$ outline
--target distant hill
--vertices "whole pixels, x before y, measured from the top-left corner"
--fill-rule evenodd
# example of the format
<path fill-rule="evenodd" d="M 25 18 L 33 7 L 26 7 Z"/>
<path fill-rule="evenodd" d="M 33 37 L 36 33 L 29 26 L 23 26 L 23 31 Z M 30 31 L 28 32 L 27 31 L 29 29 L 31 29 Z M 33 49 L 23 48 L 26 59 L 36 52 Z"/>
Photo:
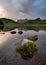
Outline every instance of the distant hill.
<path fill-rule="evenodd" d="M 4 18 L 0 18 L 0 30 L 2 30 L 6 31 L 14 29 L 16 26 L 14 26 L 18 23 L 17 22 L 10 19 Z"/>
<path fill-rule="evenodd" d="M 17 21 L 12 20 L 10 19 L 4 18 L 0 18 L 0 32 L 1 30 L 4 31 L 9 31 L 16 28 L 24 28 L 31 29 L 31 26 L 39 26 L 37 27 L 44 26 L 46 29 L 46 19 L 42 20 L 39 18 L 33 20 L 29 19 L 31 20 L 27 19 L 20 19 Z"/>
<path fill-rule="evenodd" d="M 5 22 L 12 22 L 16 23 L 16 21 L 6 18 L 0 18 L 0 21 Z"/>
<path fill-rule="evenodd" d="M 28 19 L 20 19 L 16 21 L 19 23 L 24 23 L 28 21 Z"/>
<path fill-rule="evenodd" d="M 46 19 L 42 20 L 39 18 L 33 20 L 29 19 L 30 20 L 26 19 L 21 19 L 16 22 L 22 23 L 31 24 L 46 24 Z"/>

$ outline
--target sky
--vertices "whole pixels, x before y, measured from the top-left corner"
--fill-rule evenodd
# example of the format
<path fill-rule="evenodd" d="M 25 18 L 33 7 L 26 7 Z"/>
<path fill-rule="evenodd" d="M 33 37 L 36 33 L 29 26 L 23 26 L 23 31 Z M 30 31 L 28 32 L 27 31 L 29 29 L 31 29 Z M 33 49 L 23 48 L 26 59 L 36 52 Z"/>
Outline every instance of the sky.
<path fill-rule="evenodd" d="M 45 18 L 46 20 L 46 0 L 0 0 L 0 6 L 2 6 L 4 10 L 5 11 L 0 14 L 0 18 L 3 17 L 9 18 L 14 20 L 23 19 L 31 19 L 40 18 L 44 19 Z"/>

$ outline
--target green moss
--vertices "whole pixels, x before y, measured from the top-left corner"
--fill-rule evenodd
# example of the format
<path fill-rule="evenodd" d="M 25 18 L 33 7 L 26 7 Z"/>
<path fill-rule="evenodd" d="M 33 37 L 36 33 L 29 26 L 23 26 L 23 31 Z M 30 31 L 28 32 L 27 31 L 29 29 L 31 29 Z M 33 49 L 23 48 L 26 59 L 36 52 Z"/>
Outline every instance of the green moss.
<path fill-rule="evenodd" d="M 26 46 L 28 52 L 34 52 L 34 51 L 36 48 L 36 44 L 34 42 L 29 44 Z"/>

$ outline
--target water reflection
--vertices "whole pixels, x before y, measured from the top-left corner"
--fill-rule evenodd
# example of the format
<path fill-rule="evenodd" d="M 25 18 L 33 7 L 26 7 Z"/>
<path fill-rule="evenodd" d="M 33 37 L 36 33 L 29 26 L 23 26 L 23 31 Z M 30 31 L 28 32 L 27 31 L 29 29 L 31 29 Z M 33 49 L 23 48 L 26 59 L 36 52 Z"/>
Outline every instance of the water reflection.
<path fill-rule="evenodd" d="M 0 46 L 5 44 L 4 43 L 6 40 L 7 42 L 8 36 L 9 38 L 9 33 L 2 34 L 4 33 L 2 32 L 0 32 Z"/>
<path fill-rule="evenodd" d="M 25 30 L 23 29 L 28 30 L 33 30 L 37 31 L 42 30 L 46 30 L 46 26 L 29 26 L 25 27 L 21 27 L 18 29 L 22 29 Z"/>
<path fill-rule="evenodd" d="M 17 33 L 13 35 L 14 34 L 9 33 L 12 31 L 6 32 L 4 33 L 6 34 L 0 34 L 0 47 L 1 45 L 0 50 L 0 63 L 2 59 L 3 61 L 2 65 L 16 65 L 14 64 L 19 65 L 41 65 L 39 64 L 44 65 L 46 65 L 46 32 L 41 30 L 38 32 L 31 30 L 33 31 L 27 30 L 29 31 L 24 31 L 23 29 L 23 33 L 24 34 L 20 35 L 18 33 L 18 29 L 13 30 L 16 31 L 17 31 Z M 39 40 L 38 38 L 37 44 L 38 52 L 36 53 L 35 54 L 33 58 L 29 60 L 26 60 L 26 61 L 21 58 L 20 56 L 16 56 L 15 49 L 15 47 L 21 43 L 22 41 L 22 39 L 26 38 L 33 35 L 36 35 L 37 33 Z"/>

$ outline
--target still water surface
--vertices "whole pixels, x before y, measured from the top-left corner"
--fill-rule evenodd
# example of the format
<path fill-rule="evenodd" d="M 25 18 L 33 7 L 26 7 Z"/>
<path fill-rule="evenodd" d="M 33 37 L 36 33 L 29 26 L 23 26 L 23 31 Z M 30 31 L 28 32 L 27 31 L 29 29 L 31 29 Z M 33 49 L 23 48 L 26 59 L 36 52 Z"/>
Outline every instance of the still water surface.
<path fill-rule="evenodd" d="M 5 32 L 5 34 L 1 34 L 0 32 L 0 65 L 2 61 L 2 65 L 46 65 L 46 31 L 43 31 L 41 30 L 37 32 L 32 30 L 24 31 L 23 29 L 23 33 L 24 34 L 20 35 L 18 33 L 18 29 L 15 29 L 17 32 L 16 34 L 11 34 L 9 30 L 9 32 Z M 32 59 L 24 60 L 22 59 L 20 55 L 16 55 L 15 50 L 16 46 L 20 44 L 22 41 L 24 39 L 33 35 L 38 35 L 38 40 L 36 42 L 38 50 L 35 54 Z"/>

